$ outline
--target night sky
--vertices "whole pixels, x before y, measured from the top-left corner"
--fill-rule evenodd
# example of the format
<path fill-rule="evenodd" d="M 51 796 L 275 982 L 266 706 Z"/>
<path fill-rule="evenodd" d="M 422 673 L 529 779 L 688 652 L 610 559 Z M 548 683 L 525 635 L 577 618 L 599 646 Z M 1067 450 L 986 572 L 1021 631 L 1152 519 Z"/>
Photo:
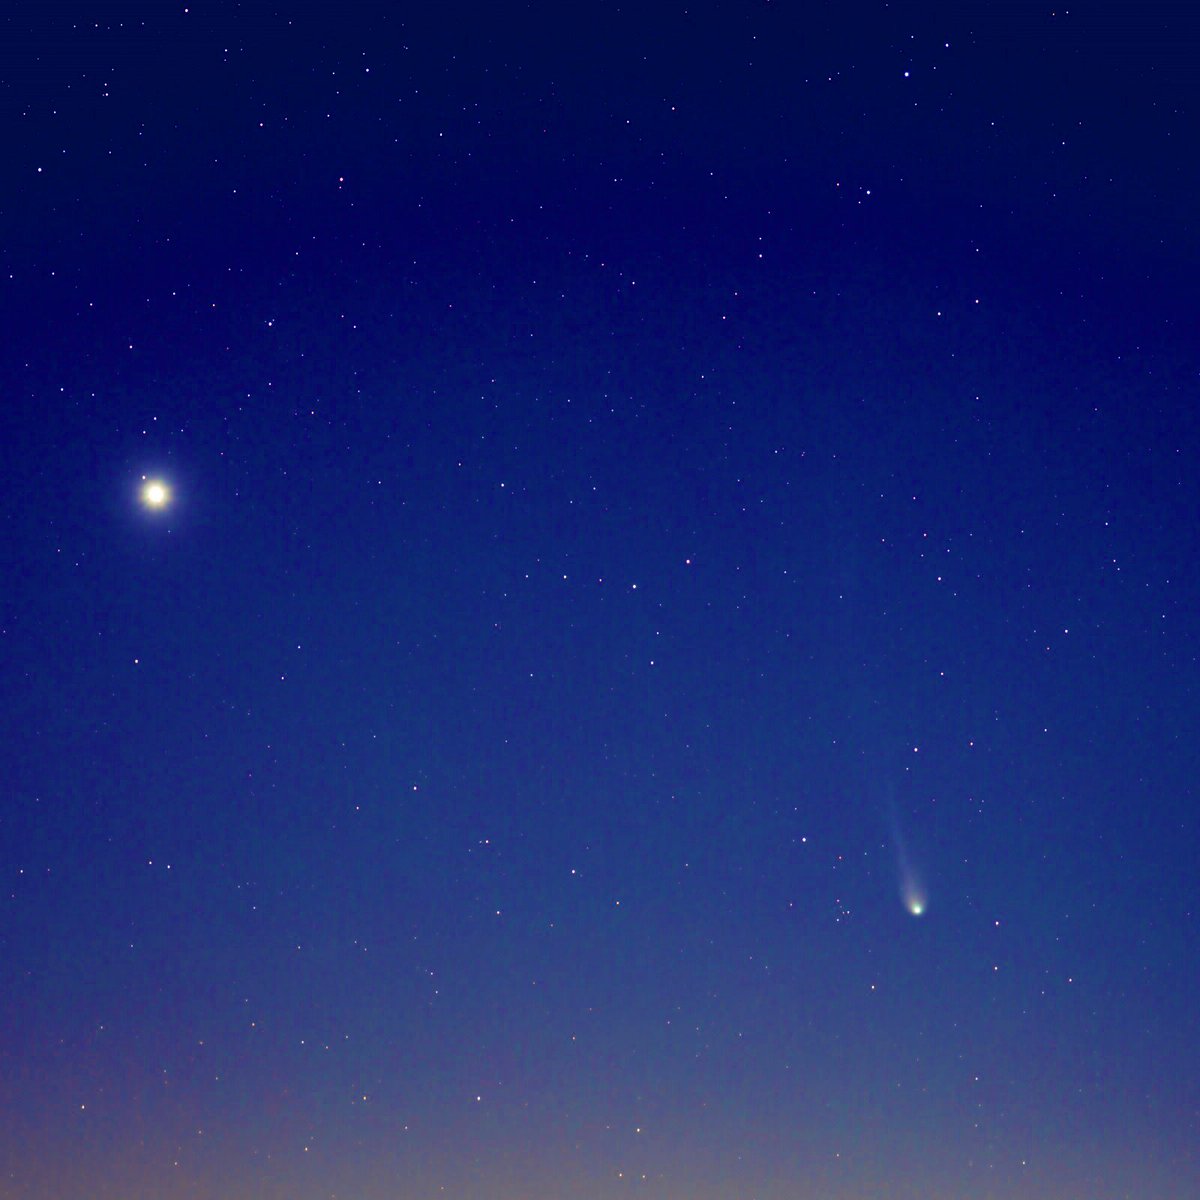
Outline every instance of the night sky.
<path fill-rule="evenodd" d="M 0 305 L 0 1197 L 28 1200 L 1195 1200 L 1200 1178 L 1200 17 L 1181 5 L 720 3 L 13 3 L 0 11 Z"/>

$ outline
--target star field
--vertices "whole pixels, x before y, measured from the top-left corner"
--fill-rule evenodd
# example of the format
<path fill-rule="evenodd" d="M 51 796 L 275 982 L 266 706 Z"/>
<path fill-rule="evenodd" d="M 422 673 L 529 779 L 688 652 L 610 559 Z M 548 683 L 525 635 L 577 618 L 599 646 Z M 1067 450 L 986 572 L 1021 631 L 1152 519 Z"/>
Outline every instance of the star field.
<path fill-rule="evenodd" d="M 1184 1199 L 1200 1193 L 1196 778 L 1200 578 L 1196 340 L 1197 24 L 1181 7 L 718 4 L 274 7 L 253 3 L 8 6 L 0 65 L 6 128 L 0 278 L 5 314 L 0 750 L 0 1196 L 7 1200 L 435 1200 Z"/>

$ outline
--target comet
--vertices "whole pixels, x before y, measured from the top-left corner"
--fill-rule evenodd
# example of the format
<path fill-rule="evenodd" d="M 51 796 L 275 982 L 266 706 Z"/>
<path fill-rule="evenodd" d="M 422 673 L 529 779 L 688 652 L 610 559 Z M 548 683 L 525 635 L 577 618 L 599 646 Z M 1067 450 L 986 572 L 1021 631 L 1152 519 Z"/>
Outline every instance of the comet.
<path fill-rule="evenodd" d="M 889 814 L 892 838 L 896 856 L 899 893 L 905 909 L 914 917 L 920 917 L 926 910 L 928 902 L 927 891 L 923 880 L 912 864 L 900 827 L 894 804 L 889 803 Z"/>

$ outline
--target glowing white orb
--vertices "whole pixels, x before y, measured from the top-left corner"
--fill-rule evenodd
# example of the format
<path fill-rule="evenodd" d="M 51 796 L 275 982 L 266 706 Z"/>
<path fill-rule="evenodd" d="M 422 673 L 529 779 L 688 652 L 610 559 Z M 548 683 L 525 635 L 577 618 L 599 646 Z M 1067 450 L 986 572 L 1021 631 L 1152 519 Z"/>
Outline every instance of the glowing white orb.
<path fill-rule="evenodd" d="M 156 509 L 162 509 L 169 503 L 171 496 L 169 487 L 162 480 L 146 480 L 141 490 L 141 497 L 143 504 L 149 508 Z"/>

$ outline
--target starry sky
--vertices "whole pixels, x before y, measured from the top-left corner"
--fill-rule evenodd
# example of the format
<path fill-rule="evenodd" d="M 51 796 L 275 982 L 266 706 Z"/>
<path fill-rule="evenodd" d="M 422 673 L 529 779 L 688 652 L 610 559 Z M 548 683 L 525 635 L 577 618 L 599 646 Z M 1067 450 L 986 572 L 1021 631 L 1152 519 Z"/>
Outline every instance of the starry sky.
<path fill-rule="evenodd" d="M 0 14 L 0 279 L 6 346 L 0 361 L 0 1196 L 7 1200 L 1188 1200 L 1200 1194 L 1200 818 L 1200 414 L 1198 383 L 1200 20 L 1180 5 L 714 3 L 13 3 Z"/>

